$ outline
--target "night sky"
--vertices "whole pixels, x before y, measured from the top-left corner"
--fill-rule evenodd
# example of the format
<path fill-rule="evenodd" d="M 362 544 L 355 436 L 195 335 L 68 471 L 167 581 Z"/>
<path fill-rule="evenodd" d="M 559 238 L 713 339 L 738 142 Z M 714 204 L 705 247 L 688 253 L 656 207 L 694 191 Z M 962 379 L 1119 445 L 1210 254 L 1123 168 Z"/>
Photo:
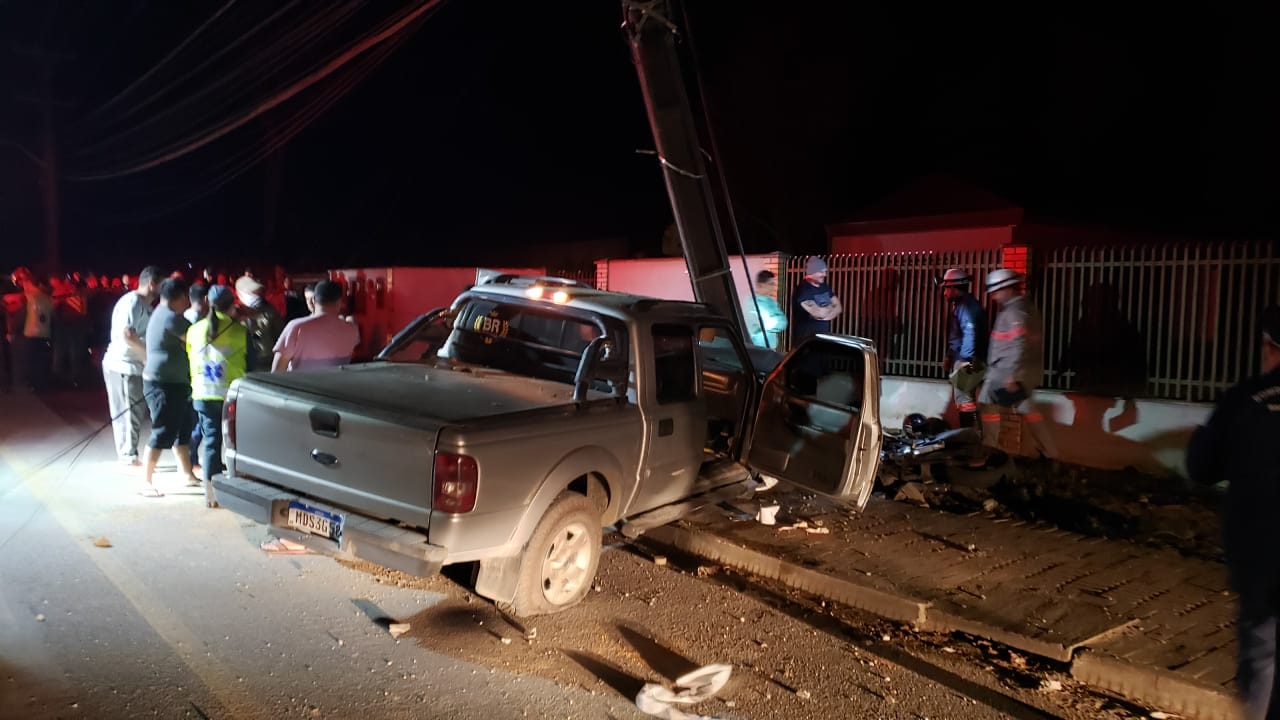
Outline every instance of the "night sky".
<path fill-rule="evenodd" d="M 378 64 L 354 65 L 191 155 L 127 177 L 93 178 L 133 166 L 263 102 L 409 3 L 232 3 L 182 52 L 156 64 L 227 2 L 8 0 L 0 5 L 0 140 L 0 266 L 39 261 L 42 238 L 38 168 L 10 143 L 41 155 L 41 55 L 54 56 L 52 94 L 62 193 L 62 241 L 65 264 L 121 271 L 140 263 L 280 261 L 298 269 L 356 265 L 499 264 L 513 251 L 557 240 L 625 239 L 636 253 L 655 253 L 670 214 L 656 160 L 635 150 L 653 147 L 615 3 L 444 2 Z M 726 172 L 748 251 L 821 251 L 824 229 L 920 176 L 940 172 L 1002 195 L 1044 218 L 1165 233 L 1245 236 L 1274 235 L 1280 147 L 1276 44 L 1264 36 L 1272 25 L 1258 17 L 1121 18 L 885 14 L 842 3 L 721 3 L 691 2 L 688 27 L 716 136 L 716 154 Z M 298 113 L 326 98 L 335 102 L 307 125 Z M 267 145 L 302 127 L 274 154 Z M 150 70 L 129 93 L 106 104 Z"/>

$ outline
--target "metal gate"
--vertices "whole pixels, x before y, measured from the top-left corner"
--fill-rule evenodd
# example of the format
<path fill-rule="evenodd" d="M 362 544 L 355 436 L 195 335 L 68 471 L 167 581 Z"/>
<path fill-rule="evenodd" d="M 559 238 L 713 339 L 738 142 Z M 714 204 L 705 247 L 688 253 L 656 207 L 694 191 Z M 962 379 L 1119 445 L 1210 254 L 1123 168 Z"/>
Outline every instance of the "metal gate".
<path fill-rule="evenodd" d="M 956 267 L 969 271 L 975 279 L 974 288 L 976 296 L 985 306 L 987 302 L 981 281 L 989 271 L 1000 267 L 1002 252 L 998 249 L 976 251 L 888 253 L 821 256 L 828 265 L 828 282 L 845 311 L 831 323 L 833 332 L 868 338 L 876 343 L 884 374 L 926 378 L 941 378 L 946 336 L 946 304 L 941 290 L 933 282 L 949 268 Z M 785 265 L 785 282 L 780 284 L 781 301 L 791 322 L 795 310 L 789 300 L 794 288 L 804 280 L 804 268 L 808 257 L 793 257 Z"/>
<path fill-rule="evenodd" d="M 1263 307 L 1280 301 L 1280 255 L 1271 243 L 1201 243 L 1197 244 L 1100 248 L 1064 248 L 1036 261 L 1038 280 L 1035 295 L 1045 317 L 1045 386 L 1103 395 L 1211 401 L 1223 390 L 1260 370 L 1258 316 Z"/>

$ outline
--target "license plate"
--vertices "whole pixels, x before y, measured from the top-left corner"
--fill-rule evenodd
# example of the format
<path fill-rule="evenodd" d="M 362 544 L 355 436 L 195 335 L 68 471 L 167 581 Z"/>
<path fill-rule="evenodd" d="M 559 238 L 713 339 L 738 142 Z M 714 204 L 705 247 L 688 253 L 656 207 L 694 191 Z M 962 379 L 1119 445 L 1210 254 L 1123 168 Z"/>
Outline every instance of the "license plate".
<path fill-rule="evenodd" d="M 314 508 L 299 502 L 294 501 L 289 503 L 287 518 L 289 527 L 302 532 L 327 538 L 337 542 L 341 542 L 343 519 L 341 515 Z"/>

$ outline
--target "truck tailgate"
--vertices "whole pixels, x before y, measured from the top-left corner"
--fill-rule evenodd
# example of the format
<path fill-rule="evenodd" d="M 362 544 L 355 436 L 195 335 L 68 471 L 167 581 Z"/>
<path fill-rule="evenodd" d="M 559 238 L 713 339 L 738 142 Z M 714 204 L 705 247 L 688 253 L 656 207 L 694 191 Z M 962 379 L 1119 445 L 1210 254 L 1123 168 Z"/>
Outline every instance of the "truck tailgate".
<path fill-rule="evenodd" d="M 234 473 L 251 476 L 336 505 L 350 507 L 382 519 L 394 519 L 425 529 L 430 523 L 434 453 L 439 425 L 419 416 L 411 426 L 399 421 L 394 411 L 383 415 L 347 399 L 295 392 L 283 393 L 267 384 L 249 382 L 237 396 L 237 448 L 227 454 Z"/>

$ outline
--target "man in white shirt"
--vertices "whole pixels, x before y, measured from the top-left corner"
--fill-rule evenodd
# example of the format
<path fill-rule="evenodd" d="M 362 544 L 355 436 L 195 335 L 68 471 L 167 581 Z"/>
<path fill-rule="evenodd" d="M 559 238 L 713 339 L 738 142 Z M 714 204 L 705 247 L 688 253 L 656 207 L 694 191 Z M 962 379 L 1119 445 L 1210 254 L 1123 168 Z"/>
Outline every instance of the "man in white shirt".
<path fill-rule="evenodd" d="M 103 372 L 118 457 L 121 462 L 134 467 L 139 467 L 138 446 L 142 422 L 148 411 L 144 398 L 142 374 L 146 359 L 145 334 L 164 274 L 158 267 L 148 266 L 139 275 L 138 290 L 126 292 L 116 303 L 111 316 L 110 341 L 103 358 Z"/>

